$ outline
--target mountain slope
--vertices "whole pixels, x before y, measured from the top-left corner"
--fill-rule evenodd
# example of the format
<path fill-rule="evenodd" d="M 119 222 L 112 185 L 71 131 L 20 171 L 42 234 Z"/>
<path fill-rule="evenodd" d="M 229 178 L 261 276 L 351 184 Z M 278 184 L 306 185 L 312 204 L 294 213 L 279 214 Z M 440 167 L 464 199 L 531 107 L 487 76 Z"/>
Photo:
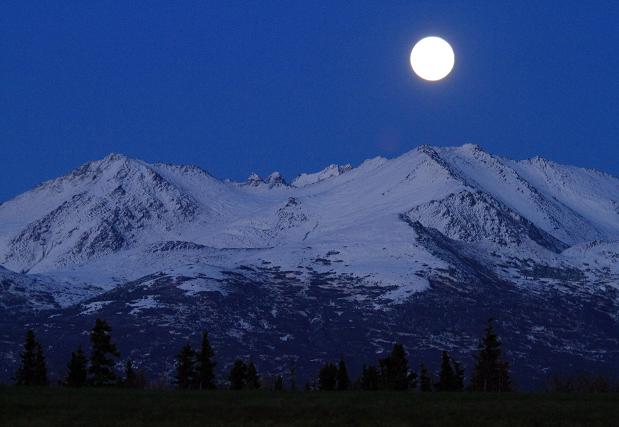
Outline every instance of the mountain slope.
<path fill-rule="evenodd" d="M 515 360 L 514 368 L 529 375 L 535 370 L 551 368 L 553 361 L 605 366 L 619 361 L 619 272 L 617 268 L 619 231 L 619 180 L 605 173 L 561 165 L 537 158 L 518 162 L 493 155 L 474 145 L 445 148 L 422 146 L 395 159 L 374 158 L 356 167 L 333 165 L 318 173 L 301 175 L 289 185 L 278 172 L 264 180 L 253 174 L 246 183 L 222 182 L 197 167 L 147 163 L 115 154 L 82 166 L 67 175 L 45 183 L 0 206 L 0 280 L 4 280 L 0 296 L 6 310 L 0 316 L 8 331 L 0 347 L 7 361 L 15 359 L 15 344 L 23 330 L 10 317 L 18 313 L 23 322 L 40 327 L 51 341 L 63 331 L 74 331 L 58 342 L 59 349 L 74 345 L 94 316 L 108 317 L 121 332 L 121 344 L 128 352 L 147 335 L 153 339 L 148 350 L 161 355 L 149 363 L 152 369 L 169 368 L 173 354 L 169 336 L 176 345 L 207 326 L 225 355 L 254 354 L 273 372 L 293 362 L 306 374 L 337 348 L 352 352 L 368 362 L 396 339 L 426 355 L 445 347 L 467 358 L 475 344 L 473 327 L 480 327 L 487 316 L 498 317 L 506 332 L 504 338 Z M 2 367 L 8 374 L 12 364 L 6 361 Z M 344 339 L 345 347 L 334 345 Z"/>

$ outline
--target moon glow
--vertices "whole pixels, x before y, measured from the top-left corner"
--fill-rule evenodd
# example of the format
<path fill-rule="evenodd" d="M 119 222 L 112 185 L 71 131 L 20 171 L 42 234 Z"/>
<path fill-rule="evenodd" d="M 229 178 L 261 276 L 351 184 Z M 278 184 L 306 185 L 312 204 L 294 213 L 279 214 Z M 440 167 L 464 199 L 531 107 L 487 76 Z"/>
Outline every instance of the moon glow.
<path fill-rule="evenodd" d="M 432 36 L 426 37 L 417 42 L 413 48 L 410 55 L 410 62 L 414 72 L 421 78 L 428 81 L 437 81 L 446 77 L 452 71 L 455 61 L 455 57 L 453 49 L 448 42 L 439 37 Z"/>

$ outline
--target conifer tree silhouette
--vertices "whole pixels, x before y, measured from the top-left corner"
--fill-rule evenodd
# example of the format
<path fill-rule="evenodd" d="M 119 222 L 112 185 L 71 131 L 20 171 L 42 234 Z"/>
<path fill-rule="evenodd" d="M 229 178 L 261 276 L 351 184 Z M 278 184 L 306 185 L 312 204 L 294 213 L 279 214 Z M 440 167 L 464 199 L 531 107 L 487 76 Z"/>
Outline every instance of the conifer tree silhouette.
<path fill-rule="evenodd" d="M 392 351 L 388 357 L 379 360 L 381 381 L 382 388 L 390 390 L 408 390 L 412 377 L 413 377 L 409 371 L 408 362 L 404 348 L 402 344 L 396 343 L 393 347 Z"/>
<path fill-rule="evenodd" d="M 337 390 L 342 391 L 348 390 L 350 386 L 350 380 L 346 366 L 343 356 L 340 359 L 337 370 Z"/>
<path fill-rule="evenodd" d="M 494 318 L 488 320 L 484 335 L 479 343 L 478 351 L 475 357 L 475 365 L 471 380 L 471 388 L 473 391 L 488 392 L 504 392 L 511 391 L 511 382 L 509 374 L 509 366 L 507 362 L 502 360 L 501 349 L 501 343 L 493 327 Z"/>
<path fill-rule="evenodd" d="M 190 389 L 196 382 L 196 356 L 195 352 L 189 343 L 188 343 L 182 347 L 176 358 L 176 367 L 175 383 L 178 389 Z"/>
<path fill-rule="evenodd" d="M 259 389 L 261 385 L 259 377 L 254 363 L 250 361 L 247 365 L 247 373 L 246 384 L 247 388 L 251 390 L 255 390 Z"/>
<path fill-rule="evenodd" d="M 431 392 L 432 390 L 432 381 L 431 374 L 427 368 L 424 364 L 422 364 L 420 370 L 420 380 L 419 378 L 420 386 L 420 391 L 423 392 Z"/>
<path fill-rule="evenodd" d="M 138 377 L 137 373 L 134 368 L 132 360 L 128 359 L 125 363 L 124 376 L 123 383 L 122 381 L 122 386 L 126 388 L 138 388 Z"/>
<path fill-rule="evenodd" d="M 284 383 L 283 378 L 281 375 L 276 375 L 274 381 L 274 390 L 277 391 L 283 391 L 284 387 Z"/>
<path fill-rule="evenodd" d="M 438 381 L 435 385 L 436 391 L 458 391 L 458 379 L 455 366 L 452 360 L 447 351 L 442 352 L 441 366 Z"/>
<path fill-rule="evenodd" d="M 452 359 L 453 361 L 453 365 L 455 376 L 455 391 L 463 391 L 464 387 L 464 368 L 459 362 Z"/>
<path fill-rule="evenodd" d="M 117 380 L 117 376 L 114 370 L 114 360 L 110 357 L 120 357 L 120 354 L 112 341 L 111 334 L 111 328 L 105 320 L 97 319 L 95 325 L 90 334 L 91 347 L 90 366 L 88 370 L 90 375 L 89 382 L 92 386 L 107 386 L 115 384 Z"/>
<path fill-rule="evenodd" d="M 319 390 L 324 391 L 331 391 L 336 389 L 338 376 L 338 368 L 334 364 L 330 362 L 326 362 L 321 368 L 319 372 L 318 384 Z"/>
<path fill-rule="evenodd" d="M 87 367 L 87 358 L 83 350 L 81 344 L 76 351 L 72 352 L 70 361 L 67 366 L 67 375 L 64 381 L 64 385 L 70 387 L 82 387 L 86 385 L 88 372 Z"/>
<path fill-rule="evenodd" d="M 197 381 L 198 382 L 197 387 L 200 389 L 214 389 L 216 388 L 214 371 L 216 364 L 213 360 L 214 353 L 209 341 L 208 334 L 205 330 L 202 336 L 201 350 L 198 354 Z"/>
<path fill-rule="evenodd" d="M 37 341 L 33 331 L 28 329 L 26 337 L 20 357 L 20 365 L 15 375 L 15 380 L 17 385 L 39 386 L 43 386 L 48 384 L 47 371 L 46 363 L 41 344 Z"/>
<path fill-rule="evenodd" d="M 236 359 L 230 371 L 228 378 L 230 382 L 230 390 L 241 390 L 245 388 L 247 384 L 247 365 L 240 359 Z"/>
<path fill-rule="evenodd" d="M 360 381 L 360 386 L 362 390 L 370 391 L 374 391 L 379 389 L 379 381 L 380 381 L 378 369 L 372 365 L 366 366 L 364 365 L 362 369 L 362 373 Z"/>
<path fill-rule="evenodd" d="M 47 366 L 45 358 L 41 344 L 37 342 L 35 353 L 35 385 L 41 386 L 48 385 Z"/>
<path fill-rule="evenodd" d="M 296 365 L 294 363 L 290 365 L 289 370 L 289 385 L 290 383 L 289 390 L 292 391 L 296 391 L 297 389 Z"/>

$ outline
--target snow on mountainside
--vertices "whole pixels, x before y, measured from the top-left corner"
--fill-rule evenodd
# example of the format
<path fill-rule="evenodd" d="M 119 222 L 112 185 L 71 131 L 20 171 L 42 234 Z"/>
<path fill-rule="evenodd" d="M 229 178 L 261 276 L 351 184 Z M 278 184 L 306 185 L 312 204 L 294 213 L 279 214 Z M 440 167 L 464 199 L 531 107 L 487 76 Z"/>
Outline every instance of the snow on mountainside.
<path fill-rule="evenodd" d="M 353 330 L 358 344 L 371 339 L 374 351 L 381 351 L 379 332 L 389 331 L 423 350 L 447 346 L 463 353 L 473 346 L 468 329 L 481 318 L 506 309 L 518 321 L 515 356 L 525 361 L 532 346 L 586 360 L 598 360 L 585 349 L 619 342 L 616 332 L 619 320 L 619 180 L 601 172 L 561 165 L 539 158 L 516 161 L 489 154 L 476 145 L 456 147 L 421 146 L 395 159 L 374 158 L 356 167 L 332 165 L 317 173 L 300 175 L 289 185 L 277 171 L 264 180 L 253 173 L 245 183 L 220 181 L 198 167 L 148 163 L 114 154 L 82 166 L 63 177 L 49 181 L 0 205 L 0 266 L 0 304 L 22 314 L 56 309 L 54 316 L 40 320 L 51 334 L 57 328 L 79 327 L 74 319 L 107 316 L 130 335 L 142 316 L 158 328 L 151 333 L 187 336 L 193 326 L 209 323 L 220 343 L 237 352 L 250 336 L 267 361 L 274 357 L 272 342 L 286 336 L 285 346 L 291 357 L 304 351 L 296 339 L 315 339 L 338 328 Z M 587 331 L 597 325 L 574 319 L 562 324 L 559 319 L 590 306 L 605 325 L 593 344 L 584 344 L 565 331 Z M 441 315 L 440 330 L 425 329 L 419 319 Z M 540 328 L 544 318 L 557 319 L 547 335 Z M 476 316 L 466 324 L 452 316 L 462 311 L 461 316 Z M 540 312 L 536 323 L 526 316 L 532 309 Z"/>
<path fill-rule="evenodd" d="M 219 181 L 197 167 L 151 164 L 117 155 L 86 164 L 68 175 L 48 182 L 0 206 L 0 263 L 11 270 L 56 275 L 62 272 L 75 274 L 103 261 L 105 268 L 122 262 L 124 252 L 142 252 L 148 257 L 147 247 L 158 242 L 184 241 L 214 248 L 260 249 L 275 260 L 288 259 L 291 265 L 301 262 L 313 251 L 307 247 L 341 250 L 351 256 L 334 268 L 346 273 L 371 275 L 378 280 L 400 285 L 414 281 L 421 290 L 427 270 L 403 259 L 429 258 L 426 263 L 438 265 L 442 263 L 414 244 L 415 237 L 410 230 L 403 236 L 401 215 L 438 230 L 449 238 L 465 242 L 501 246 L 503 251 L 523 251 L 549 262 L 567 246 L 594 240 L 619 240 L 619 187 L 617 179 L 599 172 L 562 166 L 540 159 L 516 162 L 491 155 L 473 145 L 452 148 L 421 147 L 393 160 L 373 159 L 356 168 L 331 166 L 316 174 L 303 174 L 288 187 L 280 174 L 274 173 L 265 181 L 254 175 L 245 186 Z M 374 248 L 386 254 L 385 266 L 373 266 Z M 130 267 L 121 280 L 135 279 Z M 221 262 L 236 264 L 235 254 Z M 304 253 L 298 259 L 290 256 L 296 251 Z M 320 249 L 310 256 L 320 256 Z"/>
<path fill-rule="evenodd" d="M 58 308 L 59 306 L 47 290 L 45 284 L 32 278 L 20 275 L 0 267 L 0 308 L 4 311 L 22 311 L 41 310 Z"/>
<path fill-rule="evenodd" d="M 568 246 L 547 233 L 539 229 L 525 218 L 482 192 L 475 192 L 463 191 L 452 194 L 440 201 L 432 201 L 415 207 L 408 213 L 409 217 L 426 223 L 425 225 L 438 229 L 445 235 L 453 239 L 469 242 L 487 241 L 496 243 L 504 246 L 511 245 L 521 245 L 526 238 L 547 249 L 556 252 L 560 252 Z"/>
<path fill-rule="evenodd" d="M 96 257 L 115 252 L 127 247 L 140 235 L 165 233 L 179 223 L 190 222 L 198 216 L 209 217 L 213 212 L 144 164 L 116 155 L 112 155 L 99 162 L 92 162 L 78 169 L 68 176 L 45 184 L 33 191 L 3 205 L 2 210 L 9 222 L 17 226 L 19 232 L 14 234 L 3 231 L 2 240 L 5 245 L 5 265 L 22 271 L 45 270 L 49 264 L 62 265 L 78 263 Z M 50 197 L 55 203 L 50 206 Z"/>
<path fill-rule="evenodd" d="M 352 169 L 352 165 L 348 164 L 340 166 L 332 164 L 324 169 L 316 173 L 303 173 L 301 174 L 293 180 L 292 185 L 296 187 L 301 187 L 319 182 L 334 176 L 338 176 Z"/>
<path fill-rule="evenodd" d="M 537 160 L 520 162 L 514 162 L 487 153 L 477 146 L 466 145 L 455 149 L 443 149 L 440 155 L 474 187 L 487 192 L 565 243 L 571 244 L 596 239 L 615 238 L 619 236 L 619 213 L 606 208 L 619 200 L 619 191 L 616 178 L 600 173 L 595 177 L 589 170 L 572 168 L 574 188 L 568 189 L 571 181 L 560 175 L 561 166 L 551 172 L 551 162 Z M 608 224 L 614 224 L 609 227 L 601 227 L 600 217 L 609 213 Z M 545 173 L 546 179 L 539 179 L 539 173 Z M 570 194 L 577 197 L 570 204 Z M 593 212 L 588 209 L 597 206 L 598 210 Z"/>

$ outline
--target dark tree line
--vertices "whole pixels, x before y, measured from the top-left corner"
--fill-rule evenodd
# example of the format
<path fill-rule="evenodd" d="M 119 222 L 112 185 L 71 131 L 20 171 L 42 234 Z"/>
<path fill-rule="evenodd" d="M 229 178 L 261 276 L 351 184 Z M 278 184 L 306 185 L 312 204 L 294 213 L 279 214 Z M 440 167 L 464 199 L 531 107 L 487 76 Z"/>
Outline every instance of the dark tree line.
<path fill-rule="evenodd" d="M 402 344 L 396 343 L 388 355 L 378 360 L 376 365 L 364 365 L 359 379 L 352 383 L 343 355 L 338 363 L 326 362 L 321 368 L 315 382 L 306 384 L 306 389 L 316 389 L 326 391 L 343 391 L 355 388 L 366 390 L 409 390 L 455 392 L 464 390 L 464 367 L 444 350 L 442 354 L 439 373 L 435 375 L 422 363 L 418 374 L 410 368 L 406 352 Z M 105 320 L 97 319 L 90 333 L 90 356 L 88 357 L 81 346 L 71 353 L 63 385 L 70 387 L 100 386 L 121 386 L 129 388 L 140 388 L 146 385 L 144 370 L 137 370 L 130 358 L 124 362 L 124 375 L 119 376 L 115 368 L 121 355 L 111 337 L 111 328 Z M 512 390 L 508 363 L 502 358 L 501 343 L 493 328 L 493 320 L 489 319 L 474 358 L 474 365 L 469 387 L 470 391 L 489 392 L 503 392 Z M 214 353 L 206 330 L 202 335 L 200 350 L 194 350 L 190 343 L 185 344 L 176 356 L 175 384 L 178 389 L 189 390 L 207 390 L 216 388 Z M 46 363 L 42 345 L 37 340 L 33 332 L 28 330 L 20 357 L 20 365 L 15 375 L 16 385 L 44 386 L 48 384 Z M 259 390 L 263 383 L 253 362 L 236 359 L 226 377 L 231 390 Z M 276 390 L 283 390 L 284 384 L 282 376 L 278 375 L 272 378 L 270 387 Z M 291 388 L 294 388 L 294 369 L 291 369 Z"/>
<path fill-rule="evenodd" d="M 120 356 L 119 352 L 111 336 L 112 329 L 106 321 L 97 319 L 93 328 L 90 333 L 91 354 L 89 359 L 80 345 L 71 355 L 67 368 L 67 374 L 63 382 L 64 386 L 73 387 L 91 386 L 96 387 L 122 386 L 129 388 L 142 388 L 146 386 L 146 378 L 143 370 L 136 370 L 132 360 L 127 359 L 124 364 L 124 376 L 118 376 L 115 367 Z"/>
<path fill-rule="evenodd" d="M 200 351 L 195 351 L 189 343 L 183 346 L 176 359 L 176 370 L 175 383 L 178 389 L 212 389 L 216 388 L 214 370 L 216 365 L 213 360 L 214 354 L 208 338 L 208 334 L 205 330 L 202 335 L 202 339 Z"/>
<path fill-rule="evenodd" d="M 419 377 L 416 372 L 410 369 L 405 349 L 402 344 L 397 343 L 393 347 L 391 353 L 378 361 L 378 367 L 371 365 L 364 365 L 359 380 L 354 384 L 355 388 L 369 391 L 380 390 L 390 390 L 401 391 L 418 389 L 423 392 L 434 391 L 462 391 L 464 387 L 464 370 L 461 364 L 451 358 L 447 352 L 442 352 L 442 360 L 441 369 L 438 376 L 438 381 L 434 384 L 432 374 L 423 363 L 420 367 Z M 318 390 L 347 390 L 352 387 L 343 357 L 337 366 L 331 362 L 327 362 L 322 366 L 318 375 Z"/>
<path fill-rule="evenodd" d="M 337 365 L 330 362 L 325 363 L 321 368 L 318 377 L 318 389 L 325 391 L 334 391 L 332 390 L 344 391 L 350 389 L 350 380 L 344 359 L 341 357 L 339 362 Z"/>
<path fill-rule="evenodd" d="M 245 389 L 252 390 L 256 390 L 260 388 L 261 384 L 255 365 L 250 361 L 247 363 L 238 358 L 234 363 L 229 374 L 230 389 L 235 390 L 241 390 Z"/>
<path fill-rule="evenodd" d="M 363 390 L 409 390 L 418 388 L 422 392 L 429 392 L 433 391 L 450 392 L 463 391 L 465 387 L 464 382 L 464 368 L 462 364 L 451 357 L 447 351 L 442 351 L 440 369 L 435 382 L 434 375 L 424 363 L 420 365 L 419 375 L 410 368 L 405 350 L 402 344 L 395 343 L 389 355 L 378 360 L 378 365 L 363 365 L 361 376 L 357 383 L 358 387 Z M 511 381 L 509 375 L 509 364 L 502 359 L 501 343 L 493 328 L 493 319 L 489 319 L 483 336 L 479 343 L 477 352 L 474 357 L 475 364 L 469 388 L 471 391 L 484 392 L 504 392 L 511 391 Z M 349 381 L 346 388 L 337 387 L 338 369 L 333 363 L 327 362 L 321 369 L 319 375 L 319 390 L 339 390 L 348 388 Z M 345 367 L 342 359 L 339 366 Z"/>
<path fill-rule="evenodd" d="M 97 319 L 93 328 L 90 333 L 91 352 L 88 358 L 81 345 L 76 350 L 72 352 L 67 367 L 67 373 L 61 384 L 68 387 L 78 387 L 91 386 L 95 387 L 119 385 L 127 387 L 143 387 L 146 383 L 145 375 L 143 370 L 136 370 L 131 360 L 125 361 L 125 370 L 123 378 L 118 376 L 115 369 L 116 360 L 121 356 L 111 338 L 111 328 L 105 320 Z M 16 385 L 37 386 L 48 385 L 47 367 L 41 344 L 37 340 L 33 331 L 28 330 L 25 341 L 20 357 L 20 365 L 15 376 Z"/>
<path fill-rule="evenodd" d="M 593 374 L 586 372 L 579 372 L 575 373 L 558 373 L 550 377 L 546 386 L 546 391 L 560 393 L 596 393 L 619 392 L 619 381 L 610 378 L 604 375 L 598 374 Z"/>
<path fill-rule="evenodd" d="M 449 356 L 448 352 L 444 351 L 442 353 L 441 366 L 438 381 L 435 385 L 435 389 L 438 391 L 461 391 L 464 387 L 464 369 L 460 363 Z"/>

